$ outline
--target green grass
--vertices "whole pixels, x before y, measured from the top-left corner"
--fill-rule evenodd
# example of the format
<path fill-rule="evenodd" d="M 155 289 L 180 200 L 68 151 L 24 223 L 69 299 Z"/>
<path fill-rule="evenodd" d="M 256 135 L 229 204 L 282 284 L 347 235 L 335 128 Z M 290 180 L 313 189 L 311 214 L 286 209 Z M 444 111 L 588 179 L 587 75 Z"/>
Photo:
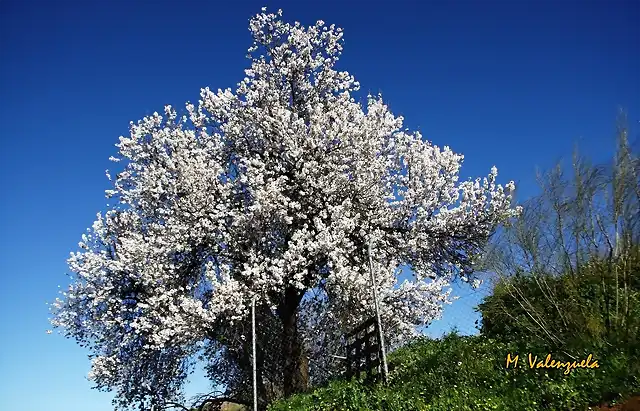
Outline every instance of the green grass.
<path fill-rule="evenodd" d="M 640 391 L 638 376 L 628 376 L 630 359 L 621 354 L 609 353 L 600 358 L 600 369 L 578 369 L 565 376 L 562 369 L 529 369 L 525 353 L 520 353 L 519 368 L 506 369 L 506 354 L 518 352 L 515 346 L 480 336 L 462 337 L 453 333 L 440 340 L 420 339 L 394 352 L 389 356 L 390 378 L 388 386 L 378 384 L 367 386 L 359 381 L 334 381 L 327 386 L 306 394 L 297 395 L 271 405 L 268 411 L 300 410 L 331 411 L 369 411 L 384 410 L 395 411 L 418 410 L 440 411 L 459 410 L 518 410 L 525 411 L 548 410 L 586 410 L 589 405 L 612 400 Z M 545 351 L 533 352 L 540 357 L 547 356 Z M 554 358 L 565 359 L 559 354 L 554 354 Z"/>

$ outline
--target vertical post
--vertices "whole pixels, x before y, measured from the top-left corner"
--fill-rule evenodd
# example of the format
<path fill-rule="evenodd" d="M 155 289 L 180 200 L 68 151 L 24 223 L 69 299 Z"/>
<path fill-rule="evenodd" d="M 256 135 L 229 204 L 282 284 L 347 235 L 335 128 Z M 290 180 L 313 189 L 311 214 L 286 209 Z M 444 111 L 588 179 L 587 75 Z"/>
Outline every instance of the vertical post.
<path fill-rule="evenodd" d="M 376 316 L 377 325 L 380 343 L 380 347 L 382 356 L 383 368 L 382 367 L 383 375 L 383 379 L 386 384 L 388 377 L 388 368 L 386 358 L 386 354 L 383 331 L 381 321 L 378 304 L 376 288 L 376 283 L 371 254 L 371 241 L 369 238 L 368 245 L 368 250 L 369 266 L 372 286 L 374 303 Z"/>
<path fill-rule="evenodd" d="M 356 379 L 359 379 L 361 374 L 362 366 L 362 353 L 361 349 L 362 345 L 361 344 L 357 342 L 355 348 L 355 373 Z M 359 333 L 355 335 L 356 342 L 358 339 Z"/>
<path fill-rule="evenodd" d="M 256 341 L 255 318 L 255 310 L 256 294 L 252 298 L 252 356 L 253 378 L 253 405 L 254 411 L 257 411 L 257 378 L 256 355 Z"/>
<path fill-rule="evenodd" d="M 347 336 L 346 341 L 347 346 L 346 361 L 346 374 L 347 380 L 351 380 L 353 376 L 352 365 L 353 360 L 351 343 L 350 345 L 349 340 L 349 339 Z"/>

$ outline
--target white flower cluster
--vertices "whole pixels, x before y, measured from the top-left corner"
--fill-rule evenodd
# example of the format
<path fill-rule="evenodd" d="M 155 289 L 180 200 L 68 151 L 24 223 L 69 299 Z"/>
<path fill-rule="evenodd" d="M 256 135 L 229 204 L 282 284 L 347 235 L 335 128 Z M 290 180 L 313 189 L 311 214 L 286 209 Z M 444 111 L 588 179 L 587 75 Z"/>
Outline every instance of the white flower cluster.
<path fill-rule="evenodd" d="M 463 271 L 497 225 L 517 212 L 511 208 L 512 181 L 504 187 L 497 184 L 495 166 L 484 180 L 457 182 L 463 157 L 403 129 L 403 119 L 392 114 L 379 96 L 370 96 L 364 107 L 352 97 L 359 85 L 349 73 L 334 69 L 342 50 L 342 30 L 319 21 L 310 27 L 282 22 L 281 15 L 262 12 L 249 22 L 255 43 L 249 50 L 251 65 L 236 91 L 203 89 L 198 105 L 187 103 L 184 117 L 171 107 L 133 124 L 117 146 L 124 169 L 113 178 L 114 188 L 106 193 L 118 204 L 98 218 L 68 262 L 77 279 L 66 294 L 54 304 L 54 323 L 80 342 L 90 344 L 96 356 L 91 374 L 99 387 L 120 387 L 119 395 L 132 399 L 147 396 L 130 381 L 136 378 L 139 386 L 182 376 L 180 365 L 204 340 L 215 339 L 216 326 L 246 317 L 248 300 L 255 292 L 277 310 L 286 289 L 321 290 L 325 296 L 320 304 L 302 304 L 303 317 L 344 318 L 343 326 L 363 318 L 356 309 L 348 319 L 344 307 L 359 307 L 363 314 L 371 304 L 366 243 L 372 241 L 384 321 L 402 337 L 438 316 L 448 294 L 443 292 L 450 274 Z M 397 285 L 398 266 L 410 265 L 417 278 Z M 174 366 L 155 369 L 143 361 L 157 360 L 159 355 Z M 327 333 L 340 322 L 324 321 Z"/>

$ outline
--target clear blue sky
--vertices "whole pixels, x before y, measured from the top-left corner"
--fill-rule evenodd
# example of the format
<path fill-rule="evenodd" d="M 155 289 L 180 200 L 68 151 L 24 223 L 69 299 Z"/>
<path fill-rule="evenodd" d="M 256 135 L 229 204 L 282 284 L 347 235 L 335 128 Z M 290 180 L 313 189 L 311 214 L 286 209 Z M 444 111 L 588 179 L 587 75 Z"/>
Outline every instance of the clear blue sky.
<path fill-rule="evenodd" d="M 630 120 L 636 124 L 640 118 L 640 0 L 618 1 L 386 1 L 256 2 L 240 1 L 202 2 L 1 0 L 0 5 L 0 91 L 1 95 L 0 202 L 0 320 L 3 328 L 0 346 L 0 409 L 22 411 L 109 411 L 111 395 L 96 392 L 85 379 L 89 364 L 83 349 L 55 334 L 47 335 L 48 303 L 56 297 L 57 285 L 67 285 L 65 260 L 106 202 L 102 192 L 109 187 L 104 172 L 119 136 L 128 132 L 128 122 L 162 109 L 165 104 L 181 105 L 187 100 L 197 101 L 201 87 L 235 87 L 248 63 L 244 55 L 250 43 L 247 20 L 264 5 L 273 10 L 283 8 L 285 18 L 308 24 L 320 19 L 345 28 L 345 51 L 339 67 L 353 73 L 365 91 L 382 92 L 394 111 L 405 116 L 408 127 L 420 129 L 427 138 L 467 155 L 462 177 L 486 174 L 495 163 L 503 181 L 517 180 L 521 200 L 535 193 L 534 167 L 551 165 L 558 157 L 568 155 L 578 140 L 586 152 L 601 160 L 612 152 L 615 111 L 620 104 L 628 109 Z M 434 336 L 456 324 L 465 332 L 472 332 L 478 295 L 459 288 L 455 291 L 467 297 L 447 309 L 445 317 L 428 331 Z"/>

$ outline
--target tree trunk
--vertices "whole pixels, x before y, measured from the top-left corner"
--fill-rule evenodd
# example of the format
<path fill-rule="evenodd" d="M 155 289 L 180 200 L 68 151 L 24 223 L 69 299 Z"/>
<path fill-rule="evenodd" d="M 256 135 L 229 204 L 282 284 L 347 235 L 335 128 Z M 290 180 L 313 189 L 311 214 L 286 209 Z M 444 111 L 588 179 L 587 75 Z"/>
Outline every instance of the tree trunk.
<path fill-rule="evenodd" d="M 284 367 L 284 395 L 289 396 L 293 394 L 306 391 L 308 387 L 308 362 L 304 354 L 297 326 L 297 314 L 302 295 L 297 289 L 290 287 L 285 291 L 285 297 L 283 305 L 280 307 L 279 314 L 283 327 L 283 339 L 282 344 Z"/>
<path fill-rule="evenodd" d="M 258 410 L 263 411 L 267 410 L 267 405 L 274 400 L 267 391 L 267 388 L 265 384 L 263 375 L 265 368 L 265 356 L 264 354 L 265 350 L 261 340 L 258 339 L 256 349 L 257 374 L 256 383 L 257 381 L 258 401 Z M 265 319 L 264 311 L 262 305 L 256 304 L 256 326 L 266 320 Z M 257 330 L 254 339 L 258 334 Z"/>

